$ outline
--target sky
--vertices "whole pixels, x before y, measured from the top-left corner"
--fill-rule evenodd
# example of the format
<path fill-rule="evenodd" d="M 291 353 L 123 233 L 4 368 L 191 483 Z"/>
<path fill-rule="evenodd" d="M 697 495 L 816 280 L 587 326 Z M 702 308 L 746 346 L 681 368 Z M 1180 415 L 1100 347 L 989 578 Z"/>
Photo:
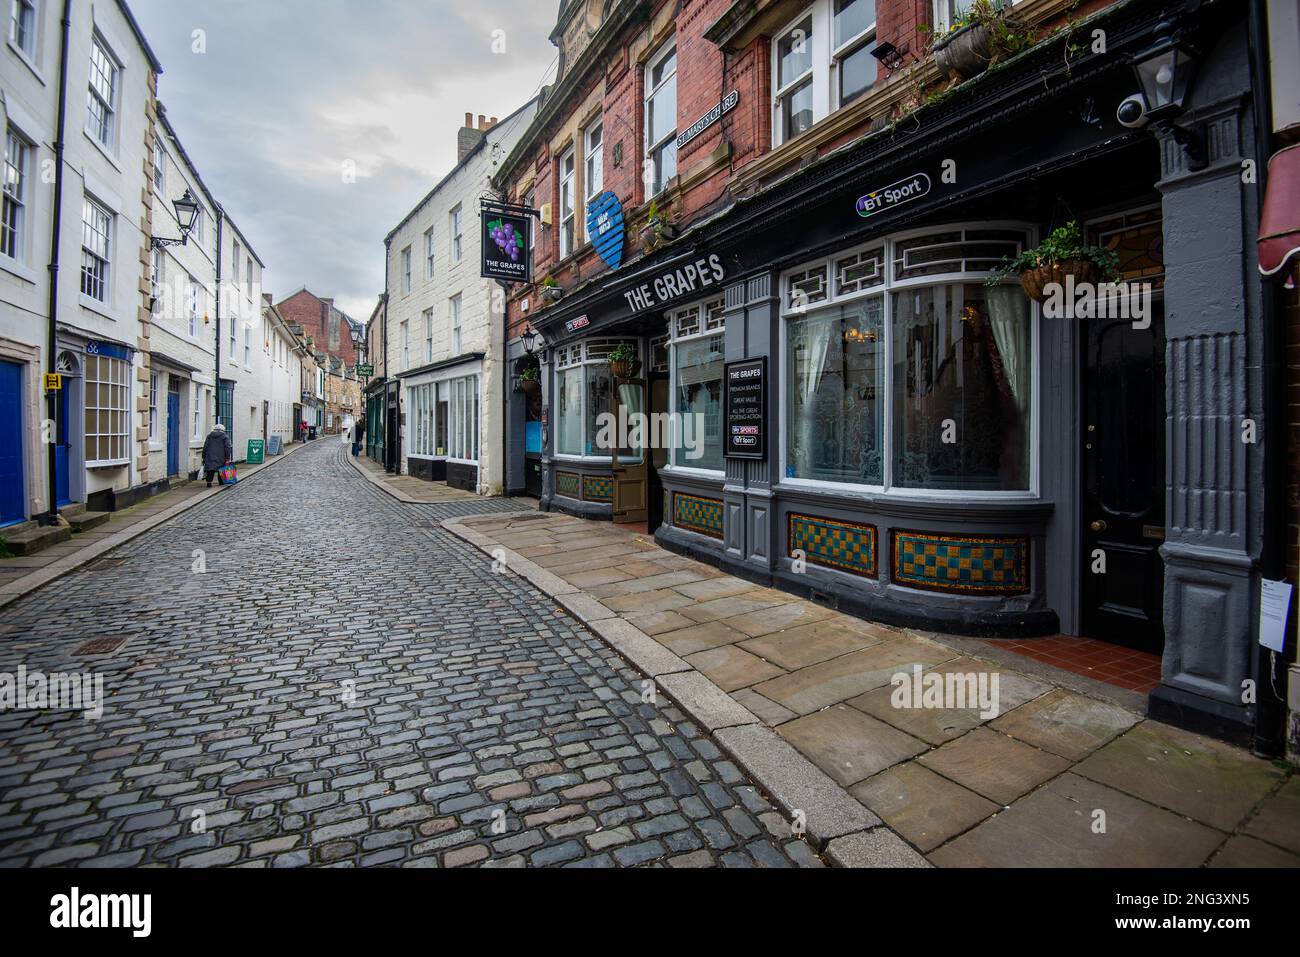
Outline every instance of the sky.
<path fill-rule="evenodd" d="M 384 238 L 456 162 L 456 135 L 466 112 L 504 118 L 529 100 L 553 76 L 556 49 L 548 40 L 559 4 L 550 0 L 206 0 L 127 0 L 163 67 L 158 94 L 180 139 L 206 185 L 236 223 L 266 267 L 264 289 L 278 300 L 304 285 L 362 322 L 367 321 L 384 284 Z"/>

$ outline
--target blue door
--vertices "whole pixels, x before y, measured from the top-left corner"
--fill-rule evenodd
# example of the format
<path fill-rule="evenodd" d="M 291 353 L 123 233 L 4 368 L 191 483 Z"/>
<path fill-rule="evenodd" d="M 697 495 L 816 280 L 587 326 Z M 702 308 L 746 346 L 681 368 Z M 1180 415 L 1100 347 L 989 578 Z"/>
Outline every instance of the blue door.
<path fill-rule="evenodd" d="M 69 412 L 69 396 L 70 380 L 65 377 L 64 388 L 57 393 L 56 402 L 57 419 L 56 424 L 55 461 L 56 493 L 56 506 L 61 507 L 71 504 L 70 492 L 69 467 L 71 448 L 71 434 Z"/>
<path fill-rule="evenodd" d="M 167 402 L 167 472 L 169 476 L 180 475 L 180 397 L 178 392 L 169 390 Z"/>
<path fill-rule="evenodd" d="M 26 520 L 26 502 L 22 443 L 24 438 L 22 423 L 21 367 L 15 363 L 0 360 L 0 527 Z"/>

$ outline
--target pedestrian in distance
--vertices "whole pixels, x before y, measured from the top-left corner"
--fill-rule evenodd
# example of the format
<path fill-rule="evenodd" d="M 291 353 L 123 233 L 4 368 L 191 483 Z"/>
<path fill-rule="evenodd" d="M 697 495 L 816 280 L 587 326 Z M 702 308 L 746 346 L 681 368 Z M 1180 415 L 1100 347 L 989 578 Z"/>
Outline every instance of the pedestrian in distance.
<path fill-rule="evenodd" d="M 221 469 L 233 461 L 233 444 L 224 424 L 218 422 L 205 440 L 203 454 L 203 462 L 207 486 L 212 487 L 213 478 L 217 477 L 219 486 L 225 484 L 219 474 Z"/>
<path fill-rule="evenodd" d="M 353 433 L 352 453 L 353 457 L 359 457 L 360 450 L 364 442 L 366 427 L 364 419 L 358 419 L 354 426 Z"/>

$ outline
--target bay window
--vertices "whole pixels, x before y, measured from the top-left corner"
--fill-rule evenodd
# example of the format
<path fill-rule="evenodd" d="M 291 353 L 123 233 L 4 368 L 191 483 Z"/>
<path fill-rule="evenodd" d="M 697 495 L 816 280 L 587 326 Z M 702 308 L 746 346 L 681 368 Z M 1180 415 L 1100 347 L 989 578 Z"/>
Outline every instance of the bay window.
<path fill-rule="evenodd" d="M 856 99 L 873 87 L 878 66 L 873 55 L 876 33 L 876 0 L 816 0 L 773 38 L 773 144 L 779 145 L 803 133 L 819 120 Z"/>
<path fill-rule="evenodd" d="M 723 300 L 719 298 L 677 310 L 669 315 L 671 386 L 674 398 L 672 410 L 678 416 L 678 426 L 672 434 L 671 463 L 674 467 L 718 471 L 724 470 L 722 431 L 724 361 Z"/>
<path fill-rule="evenodd" d="M 1035 318 L 1029 302 L 1015 281 L 986 286 L 987 275 L 1004 259 L 1023 249 L 1028 235 L 1023 229 L 949 227 L 875 244 L 786 274 L 783 289 L 784 473 L 786 480 L 922 492 L 1030 493 L 1034 487 L 1034 382 Z"/>
<path fill-rule="evenodd" d="M 676 77 L 677 61 L 675 39 L 669 39 L 648 61 L 645 73 L 645 156 L 644 181 L 648 197 L 657 196 L 677 173 L 677 84 Z"/>
<path fill-rule="evenodd" d="M 87 354 L 84 380 L 85 396 L 85 461 L 88 468 L 124 465 L 129 462 L 129 438 L 131 398 L 131 363 L 125 360 L 100 354 Z"/>

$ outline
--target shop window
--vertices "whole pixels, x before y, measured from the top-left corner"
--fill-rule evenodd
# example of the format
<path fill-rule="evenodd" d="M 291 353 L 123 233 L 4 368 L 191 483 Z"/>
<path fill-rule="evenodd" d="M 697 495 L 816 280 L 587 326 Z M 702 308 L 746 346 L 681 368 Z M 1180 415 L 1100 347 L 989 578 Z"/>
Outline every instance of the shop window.
<path fill-rule="evenodd" d="M 724 356 L 724 300 L 719 298 L 677 310 L 669 316 L 673 409 L 679 420 L 679 427 L 672 436 L 671 463 L 674 467 L 718 471 L 724 470 L 722 439 Z"/>
<path fill-rule="evenodd" d="M 872 53 L 876 37 L 876 0 L 817 0 L 774 36 L 772 45 L 773 127 L 774 145 L 779 145 L 800 135 L 824 117 L 860 97 L 874 85 L 878 65 Z"/>
<path fill-rule="evenodd" d="M 1034 487 L 1033 382 L 1034 318 L 1030 303 L 1015 282 L 987 286 L 986 278 L 1003 255 L 1017 255 L 1027 239 L 1024 229 L 951 228 L 835 256 L 827 263 L 799 268 L 785 276 L 783 439 L 786 480 L 918 491 L 1029 493 Z M 817 287 L 828 269 L 833 278 L 834 294 L 824 294 L 821 303 L 809 307 L 799 290 Z"/>
<path fill-rule="evenodd" d="M 557 376 L 557 398 L 555 450 L 558 455 L 607 458 L 611 450 L 597 447 L 598 419 L 601 414 L 610 411 L 612 384 L 608 356 L 623 339 L 590 339 L 559 349 L 556 353 Z"/>
<path fill-rule="evenodd" d="M 677 60 L 675 40 L 669 40 L 647 62 L 644 85 L 646 102 L 645 160 L 644 181 L 647 187 L 648 196 L 657 196 L 677 173 L 677 83 L 676 78 Z"/>
<path fill-rule="evenodd" d="M 794 274 L 788 278 L 786 308 L 796 310 L 826 300 L 828 295 L 827 280 L 826 282 L 827 267 L 823 264 Z"/>
<path fill-rule="evenodd" d="M 130 382 L 131 364 L 121 359 L 100 355 L 87 354 L 86 359 L 85 382 L 85 457 L 87 468 L 124 465 L 129 461 L 129 437 L 131 394 Z"/>

